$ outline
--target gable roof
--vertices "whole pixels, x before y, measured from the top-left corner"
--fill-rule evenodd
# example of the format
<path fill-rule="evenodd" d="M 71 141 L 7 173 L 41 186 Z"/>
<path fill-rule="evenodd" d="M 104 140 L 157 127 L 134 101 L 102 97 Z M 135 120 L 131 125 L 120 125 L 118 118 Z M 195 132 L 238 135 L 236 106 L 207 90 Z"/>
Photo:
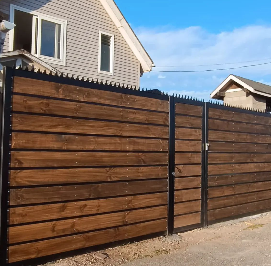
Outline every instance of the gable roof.
<path fill-rule="evenodd" d="M 142 67 L 144 73 L 145 72 L 150 72 L 154 66 L 154 63 L 135 34 L 119 9 L 114 0 L 100 0 L 101 3 L 113 21 L 127 43 L 139 61 Z"/>
<path fill-rule="evenodd" d="M 221 83 L 211 94 L 211 98 L 219 99 L 219 92 L 221 92 L 229 85 L 233 82 L 237 83 L 238 84 L 243 88 L 244 88 L 253 93 L 267 97 L 270 97 L 271 99 L 271 86 L 258 82 L 257 82 L 244 78 L 235 75 L 231 75 Z"/>

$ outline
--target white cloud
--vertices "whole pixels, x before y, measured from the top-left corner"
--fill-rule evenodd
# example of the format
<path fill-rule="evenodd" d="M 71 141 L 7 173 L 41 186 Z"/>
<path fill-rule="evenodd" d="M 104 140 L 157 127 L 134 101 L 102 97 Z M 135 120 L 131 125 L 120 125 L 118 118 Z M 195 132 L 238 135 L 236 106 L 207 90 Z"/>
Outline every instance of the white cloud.
<path fill-rule="evenodd" d="M 158 79 L 165 79 L 167 77 L 165 76 L 160 74 L 159 76 L 158 74 Z"/>
<path fill-rule="evenodd" d="M 157 67 L 153 69 L 153 72 L 144 75 L 141 81 L 142 87 L 154 88 L 159 77 L 159 88 L 168 92 L 175 91 L 179 93 L 185 93 L 198 98 L 200 94 L 204 99 L 230 74 L 234 74 L 255 80 L 263 80 L 267 83 L 271 83 L 271 64 L 257 67 L 245 68 L 233 70 L 209 72 L 189 73 L 157 73 L 158 71 L 171 70 L 200 70 L 236 67 L 245 65 L 256 64 L 268 61 L 263 59 L 269 59 L 271 63 L 271 26 L 249 26 L 236 29 L 230 32 L 222 32 L 218 34 L 214 34 L 206 31 L 200 27 L 191 27 L 183 29 L 169 29 L 163 30 L 143 28 L 137 29 L 138 36 L 154 61 Z M 211 65 L 219 63 L 235 63 L 237 64 L 215 65 Z M 264 60 L 257 62 L 246 62 L 259 59 Z M 164 66 L 178 66 L 169 68 Z M 166 74 L 166 79 L 162 77 Z"/>

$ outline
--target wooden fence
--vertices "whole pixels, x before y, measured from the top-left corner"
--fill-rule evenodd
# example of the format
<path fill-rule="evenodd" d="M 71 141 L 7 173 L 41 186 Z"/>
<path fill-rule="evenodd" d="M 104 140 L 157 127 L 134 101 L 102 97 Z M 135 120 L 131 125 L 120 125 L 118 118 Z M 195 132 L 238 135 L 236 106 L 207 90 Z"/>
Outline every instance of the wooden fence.
<path fill-rule="evenodd" d="M 259 113 L 181 98 L 122 88 L 114 86 L 7 68 L 5 74 L 2 116 L 3 131 L 1 143 L 1 225 L 0 260 L 1 265 L 39 262 L 39 258 L 47 260 L 53 255 L 62 254 L 95 246 L 156 234 L 171 234 L 254 213 L 270 210 L 271 196 L 271 115 Z"/>

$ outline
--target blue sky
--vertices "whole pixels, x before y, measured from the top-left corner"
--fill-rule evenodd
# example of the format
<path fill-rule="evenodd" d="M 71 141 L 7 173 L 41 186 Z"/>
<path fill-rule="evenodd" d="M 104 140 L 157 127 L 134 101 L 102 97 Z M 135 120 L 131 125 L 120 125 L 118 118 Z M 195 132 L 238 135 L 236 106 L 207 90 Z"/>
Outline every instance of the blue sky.
<path fill-rule="evenodd" d="M 270 13 L 271 1 L 264 0 L 254 1 L 233 0 L 221 1 L 207 0 L 203 1 L 163 0 L 139 0 L 135 1 L 115 0 L 121 10 L 154 61 L 156 66 L 151 73 L 145 74 L 141 80 L 141 87 L 148 88 L 156 88 L 171 93 L 187 94 L 200 98 L 208 99 L 211 92 L 231 73 L 271 85 L 271 64 L 261 66 L 235 70 L 191 73 L 166 73 L 158 71 L 175 70 L 186 70 L 203 71 L 207 69 L 238 67 L 245 65 L 256 64 L 271 62 L 271 18 Z M 218 66 L 214 64 L 223 64 Z"/>

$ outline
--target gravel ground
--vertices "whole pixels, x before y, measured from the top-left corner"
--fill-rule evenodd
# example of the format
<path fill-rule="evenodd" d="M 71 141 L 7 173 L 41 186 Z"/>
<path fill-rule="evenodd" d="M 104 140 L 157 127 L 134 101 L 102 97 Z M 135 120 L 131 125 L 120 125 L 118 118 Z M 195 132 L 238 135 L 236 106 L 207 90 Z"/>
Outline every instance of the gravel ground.
<path fill-rule="evenodd" d="M 97 252 L 94 252 L 45 264 L 47 266 L 84 266 L 88 265 L 105 266 L 115 266 L 119 265 L 128 266 L 164 266 L 185 265 L 194 266 L 192 265 L 210 266 L 225 265 L 248 266 L 252 265 L 271 266 L 271 212 L 259 215 L 214 225 L 207 228 L 192 231 L 168 237 L 160 237 L 153 239 L 130 244 L 123 246 L 111 248 Z"/>

